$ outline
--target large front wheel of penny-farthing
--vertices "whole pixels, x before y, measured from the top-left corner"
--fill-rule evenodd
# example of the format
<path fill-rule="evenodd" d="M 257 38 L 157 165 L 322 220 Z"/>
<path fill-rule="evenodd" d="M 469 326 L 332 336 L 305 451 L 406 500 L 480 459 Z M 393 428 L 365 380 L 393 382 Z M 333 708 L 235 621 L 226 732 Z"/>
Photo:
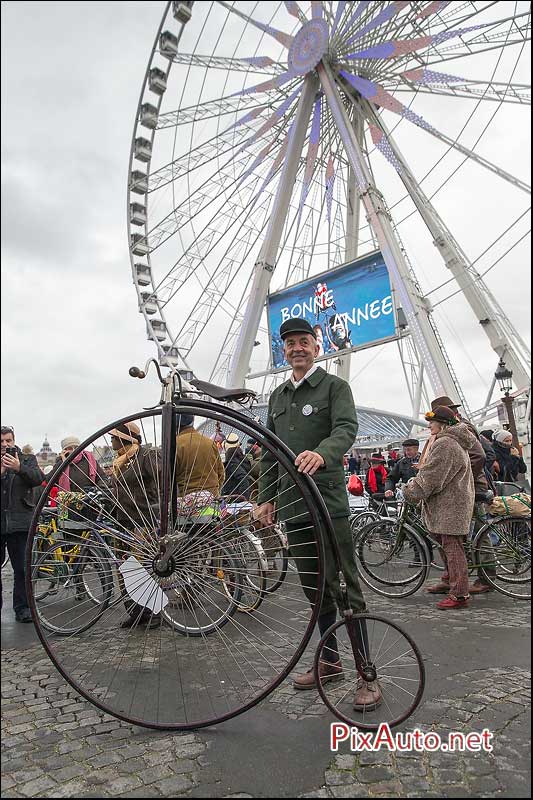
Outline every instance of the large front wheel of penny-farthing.
<path fill-rule="evenodd" d="M 337 622 L 324 633 L 315 653 L 314 672 L 317 677 L 320 664 L 323 672 L 331 661 L 337 658 L 338 651 L 343 670 L 332 677 L 324 676 L 318 678 L 317 685 L 322 699 L 335 716 L 350 725 L 363 730 L 376 730 L 382 723 L 387 723 L 391 728 L 401 723 L 413 714 L 421 700 L 425 685 L 425 670 L 421 654 L 413 639 L 398 625 L 383 617 L 364 613 Z M 361 690 L 365 692 L 364 698 L 360 696 Z"/>
<path fill-rule="evenodd" d="M 251 708 L 282 682 L 295 667 L 313 631 L 323 590 L 323 535 L 330 521 L 313 481 L 295 471 L 293 454 L 275 437 L 243 413 L 200 401 L 187 400 L 180 404 L 142 412 L 110 424 L 82 443 L 52 474 L 35 511 L 27 551 L 27 590 L 37 633 L 59 672 L 79 693 L 103 711 L 127 722 L 152 728 L 175 730 L 192 729 L 221 722 Z M 289 524 L 292 534 L 290 558 L 304 576 L 305 592 L 297 570 L 288 572 L 272 594 L 267 563 L 263 564 L 253 604 L 249 601 L 258 572 L 257 547 L 240 548 L 237 556 L 224 535 L 228 519 L 221 519 L 221 503 L 213 501 L 225 472 L 212 438 L 219 427 L 225 435 L 237 434 L 244 454 L 249 440 L 257 442 L 266 454 L 264 484 L 276 510 L 277 520 Z M 61 544 L 40 565 L 41 550 L 33 544 L 56 486 L 65 487 L 66 470 L 84 449 L 110 460 L 113 456 L 111 431 L 133 421 L 139 428 L 143 446 L 137 454 L 130 452 L 117 465 L 110 483 L 94 495 L 72 482 L 79 471 L 70 469 L 70 492 L 58 491 L 56 511 L 60 542 L 77 542 L 92 554 L 93 584 L 56 577 L 56 571 L 75 569 L 75 557 L 66 565 L 68 547 Z M 270 548 L 268 558 L 286 557 L 285 543 L 270 545 L 272 526 L 262 528 L 254 513 L 232 521 L 232 538 L 245 541 L 251 534 Z M 96 606 L 91 594 L 100 576 L 105 576 L 106 602 Z M 252 465 L 239 453 L 233 460 L 248 480 Z M 166 534 L 171 550 L 163 560 L 161 535 Z M 55 593 L 38 602 L 44 588 Z M 182 426 L 193 414 L 194 429 Z M 309 599 L 314 590 L 316 603 L 313 610 Z"/>

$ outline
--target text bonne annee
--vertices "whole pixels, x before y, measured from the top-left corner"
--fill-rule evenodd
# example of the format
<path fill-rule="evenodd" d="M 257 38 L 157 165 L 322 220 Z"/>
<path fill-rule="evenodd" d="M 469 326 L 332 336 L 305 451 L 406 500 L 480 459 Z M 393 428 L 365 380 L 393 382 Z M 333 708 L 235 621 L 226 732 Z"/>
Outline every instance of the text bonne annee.
<path fill-rule="evenodd" d="M 336 313 L 337 317 L 343 320 L 345 325 L 351 324 L 359 326 L 362 320 L 376 319 L 383 315 L 390 315 L 393 311 L 392 296 L 388 295 L 380 299 L 365 303 L 363 307 L 352 308 L 352 312 L 340 312 Z M 306 317 L 307 313 L 317 316 L 319 311 L 323 311 L 333 306 L 333 295 L 332 290 L 328 290 L 325 294 L 325 300 L 320 301 L 314 297 L 309 297 L 308 302 L 296 303 L 291 307 L 288 306 L 281 309 L 281 321 L 296 317 Z"/>

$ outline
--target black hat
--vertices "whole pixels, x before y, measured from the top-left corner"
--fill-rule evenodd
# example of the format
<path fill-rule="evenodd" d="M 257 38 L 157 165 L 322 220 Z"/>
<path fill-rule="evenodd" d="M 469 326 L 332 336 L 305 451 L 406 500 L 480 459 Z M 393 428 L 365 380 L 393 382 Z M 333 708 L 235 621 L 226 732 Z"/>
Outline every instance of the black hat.
<path fill-rule="evenodd" d="M 452 399 L 447 396 L 441 396 L 431 401 L 431 408 L 433 411 L 437 407 L 447 407 L 453 409 L 459 408 L 461 404 L 455 403 Z"/>
<path fill-rule="evenodd" d="M 492 429 L 485 429 L 487 430 L 480 431 L 480 434 L 490 441 L 492 441 L 494 432 Z"/>
<path fill-rule="evenodd" d="M 279 332 L 280 337 L 283 339 L 291 333 L 302 333 L 309 334 L 316 339 L 316 332 L 308 321 L 303 318 L 291 318 L 282 323 Z"/>
<path fill-rule="evenodd" d="M 383 463 L 385 462 L 385 458 L 378 452 L 376 453 L 372 453 L 370 456 L 370 462 L 374 461 Z"/>
<path fill-rule="evenodd" d="M 452 409 L 443 405 L 435 407 L 430 411 L 425 414 L 425 419 L 429 421 L 434 421 L 441 422 L 447 425 L 453 425 L 457 423 L 457 419 Z"/>
<path fill-rule="evenodd" d="M 414 446 L 418 447 L 420 443 L 418 442 L 420 441 L 413 438 L 409 439 L 408 439 L 403 442 L 402 441 L 402 446 L 405 447 L 410 446 Z"/>

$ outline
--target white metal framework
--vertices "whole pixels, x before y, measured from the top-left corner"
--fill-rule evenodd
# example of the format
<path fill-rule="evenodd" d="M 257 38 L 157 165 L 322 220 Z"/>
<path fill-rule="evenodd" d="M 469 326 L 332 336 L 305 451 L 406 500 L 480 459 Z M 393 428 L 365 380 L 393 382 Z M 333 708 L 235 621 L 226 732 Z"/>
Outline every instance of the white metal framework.
<path fill-rule="evenodd" d="M 287 286 L 380 247 L 410 338 L 397 340 L 415 419 L 430 394 L 449 394 L 467 403 L 436 325 L 431 302 L 422 290 L 399 233 L 405 218 L 394 209 L 407 199 L 449 272 L 449 282 L 464 296 L 497 356 L 504 356 L 520 389 L 530 384 L 530 351 L 443 219 L 423 181 L 450 153 L 520 197 L 531 192 L 528 184 L 482 154 L 475 145 L 418 110 L 418 100 L 439 104 L 474 104 L 467 123 L 479 109 L 529 105 L 530 87 L 513 79 L 530 37 L 530 12 L 527 2 L 223 2 L 211 3 L 167 3 L 153 47 L 139 101 L 131 151 L 128 196 L 128 229 L 133 277 L 148 333 L 160 356 L 231 386 L 256 376 L 258 391 L 267 392 L 273 381 L 264 312 L 268 291 Z M 423 178 L 400 150 L 397 137 L 407 125 L 415 137 L 435 142 L 437 161 Z M 398 202 L 389 202 L 387 186 L 375 176 L 384 172 L 407 192 Z M 338 373 L 350 376 L 350 355 L 337 359 Z M 483 81 L 479 75 L 479 57 L 489 71 Z M 451 176 L 461 168 L 450 162 Z"/>

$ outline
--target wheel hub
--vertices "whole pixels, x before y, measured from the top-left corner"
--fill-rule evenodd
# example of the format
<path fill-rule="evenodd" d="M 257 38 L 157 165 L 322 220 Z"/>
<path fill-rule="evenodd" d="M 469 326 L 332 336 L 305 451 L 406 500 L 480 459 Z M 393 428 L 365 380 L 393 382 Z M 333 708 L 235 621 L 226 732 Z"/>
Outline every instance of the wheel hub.
<path fill-rule="evenodd" d="M 176 563 L 174 557 L 170 556 L 167 561 L 166 565 L 162 566 L 159 558 L 155 558 L 152 563 L 152 567 L 155 574 L 159 577 L 165 578 L 168 577 L 174 573 L 176 569 Z"/>
<path fill-rule="evenodd" d="M 377 678 L 377 672 L 375 666 L 372 664 L 368 664 L 363 666 L 361 670 L 361 674 L 364 680 L 368 682 L 374 682 Z"/>
<path fill-rule="evenodd" d="M 304 75 L 314 69 L 328 50 L 329 41 L 328 26 L 324 19 L 315 19 L 306 23 L 301 29 L 295 37 L 290 48 L 288 56 L 288 62 L 290 70 L 299 75 Z"/>

